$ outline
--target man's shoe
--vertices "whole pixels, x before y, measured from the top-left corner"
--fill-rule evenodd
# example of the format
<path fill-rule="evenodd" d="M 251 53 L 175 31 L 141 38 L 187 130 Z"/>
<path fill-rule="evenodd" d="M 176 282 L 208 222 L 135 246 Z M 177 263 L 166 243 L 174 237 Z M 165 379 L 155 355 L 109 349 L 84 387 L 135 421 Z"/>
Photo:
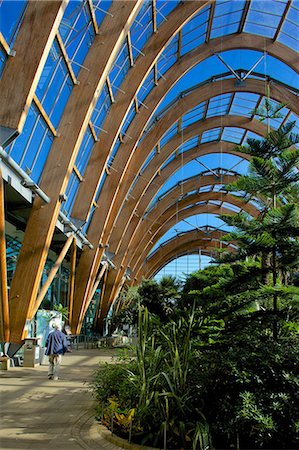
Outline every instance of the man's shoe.
<path fill-rule="evenodd" d="M 53 380 L 56 381 L 58 380 L 58 377 L 53 377 Z"/>
<path fill-rule="evenodd" d="M 51 380 L 53 379 L 53 376 L 52 375 L 48 375 L 48 379 Z"/>

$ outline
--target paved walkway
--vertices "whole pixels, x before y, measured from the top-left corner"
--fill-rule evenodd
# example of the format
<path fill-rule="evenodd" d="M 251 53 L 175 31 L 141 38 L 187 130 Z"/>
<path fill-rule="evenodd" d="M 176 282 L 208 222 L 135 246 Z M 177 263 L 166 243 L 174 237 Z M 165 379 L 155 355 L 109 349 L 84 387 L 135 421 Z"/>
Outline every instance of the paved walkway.
<path fill-rule="evenodd" d="M 116 355 L 117 350 L 100 349 L 94 350 L 75 350 L 64 356 L 61 371 L 61 378 L 57 381 L 47 380 L 47 365 L 30 368 L 15 367 L 9 370 L 0 372 L 0 409 L 1 413 L 0 436 L 0 449 L 44 450 L 76 450 L 81 449 L 104 450 L 115 450 L 120 449 L 99 436 L 94 430 L 94 403 L 87 385 L 93 371 L 97 366 L 99 362 L 111 361 L 111 356 Z"/>

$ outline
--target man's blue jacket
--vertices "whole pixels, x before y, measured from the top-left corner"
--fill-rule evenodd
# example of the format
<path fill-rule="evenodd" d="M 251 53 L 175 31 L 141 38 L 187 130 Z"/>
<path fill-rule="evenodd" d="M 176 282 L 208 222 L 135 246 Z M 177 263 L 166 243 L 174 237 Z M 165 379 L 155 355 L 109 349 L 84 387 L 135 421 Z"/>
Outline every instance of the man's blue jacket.
<path fill-rule="evenodd" d="M 67 339 L 65 334 L 60 331 L 60 330 L 56 329 L 48 335 L 48 337 L 46 341 L 46 348 L 45 355 L 51 355 L 55 354 L 57 355 L 61 354 L 63 355 L 67 350 L 68 344 Z"/>

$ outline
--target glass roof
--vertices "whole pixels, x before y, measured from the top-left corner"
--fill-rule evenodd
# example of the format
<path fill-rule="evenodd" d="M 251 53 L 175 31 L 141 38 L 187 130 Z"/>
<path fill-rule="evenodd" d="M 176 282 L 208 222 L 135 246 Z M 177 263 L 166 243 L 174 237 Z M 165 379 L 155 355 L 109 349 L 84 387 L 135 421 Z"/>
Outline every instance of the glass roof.
<path fill-rule="evenodd" d="M 155 274 L 154 278 L 158 281 L 165 276 L 173 276 L 180 279 L 183 279 L 189 274 L 206 267 L 211 263 L 211 258 L 205 255 L 201 254 L 201 252 L 197 250 L 196 254 L 190 254 L 176 258 L 168 263 L 163 267 Z"/>
<path fill-rule="evenodd" d="M 176 238 L 184 233 L 195 230 L 205 231 L 208 237 L 212 231 L 228 231 L 232 228 L 225 224 L 220 220 L 216 214 L 206 213 L 204 214 L 199 214 L 191 216 L 186 219 L 179 221 L 164 234 L 157 242 L 152 248 L 148 255 L 148 258 L 152 256 L 160 247 L 165 245 L 171 240 Z M 229 209 L 233 210 L 233 205 L 229 205 Z M 208 203 L 212 206 L 214 203 Z"/>
<path fill-rule="evenodd" d="M 102 21 L 109 12 L 112 2 L 107 0 L 77 1 L 71 0 L 68 4 L 44 67 L 35 94 L 37 99 L 32 102 L 23 132 L 6 151 L 38 184 L 53 141 L 57 138 L 61 117 L 81 71 L 89 70 L 84 65 L 84 60 L 96 35 L 96 26 L 100 28 Z M 299 1 L 275 0 L 271 1 L 217 0 L 202 8 L 172 37 L 148 72 L 133 101 L 128 105 L 126 117 L 123 118 L 120 133 L 107 158 L 107 170 L 100 181 L 95 200 L 101 203 L 101 189 L 108 177 L 109 168 L 113 167 L 113 160 L 122 147 L 122 136 L 130 136 L 130 125 L 138 119 L 138 111 L 147 108 L 147 96 L 158 87 L 161 80 L 167 79 L 167 71 L 183 57 L 198 47 L 228 35 L 246 33 L 265 37 L 278 42 L 298 52 Z M 126 95 L 121 86 L 136 62 L 145 56 L 149 39 L 167 22 L 169 14 L 178 6 L 182 6 L 180 1 L 144 0 L 138 13 L 109 72 L 106 82 L 98 97 L 77 156 L 75 166 L 66 191 L 68 199 L 63 205 L 63 210 L 69 217 L 95 145 L 101 134 L 110 133 L 105 128 L 106 117 L 113 104 L 126 99 Z M 263 80 L 266 86 L 270 79 L 285 86 L 297 95 L 299 89 L 298 74 L 284 63 L 267 54 L 266 44 L 260 51 L 239 49 L 223 52 L 215 44 L 215 53 L 189 70 L 172 88 L 161 101 L 148 123 L 139 144 L 180 96 L 190 95 L 197 84 L 235 78 L 236 73 L 241 79 L 252 70 L 248 78 Z M 140 172 L 136 173 L 135 184 L 154 158 L 173 137 L 181 134 L 186 127 L 209 118 L 230 115 L 253 117 L 252 109 L 263 104 L 265 97 L 254 93 L 239 92 L 218 95 L 206 101 L 201 101 L 168 129 L 161 138 L 159 144 L 146 158 Z M 219 125 L 183 142 L 163 164 L 162 171 L 178 155 L 182 156 L 191 149 L 205 143 L 220 141 L 238 144 L 243 143 L 254 133 L 232 126 L 223 127 Z M 200 157 L 181 168 L 165 184 L 158 195 L 163 194 L 187 175 L 198 174 L 204 170 L 199 161 L 213 170 L 220 167 L 242 173 L 246 171 L 247 162 L 232 155 L 227 155 L 219 160 L 219 153 Z M 4 0 L 0 4 L 0 25 L 1 32 L 8 47 L 12 50 L 27 4 L 25 0 L 14 1 Z M 271 126 L 277 128 L 288 120 L 296 120 L 298 129 L 298 117 L 286 106 L 282 111 L 284 117 L 271 121 Z M 0 77 L 9 55 L 2 42 L 0 46 Z"/>

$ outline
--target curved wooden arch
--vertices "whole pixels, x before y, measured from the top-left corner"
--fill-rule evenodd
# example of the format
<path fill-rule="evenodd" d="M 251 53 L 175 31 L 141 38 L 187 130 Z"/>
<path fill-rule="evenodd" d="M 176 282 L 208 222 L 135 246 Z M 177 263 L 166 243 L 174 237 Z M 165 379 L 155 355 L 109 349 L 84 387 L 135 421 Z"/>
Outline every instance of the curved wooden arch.
<path fill-rule="evenodd" d="M 145 259 L 150 250 L 151 246 L 155 244 L 177 221 L 181 220 L 180 218 L 182 215 L 186 208 L 187 217 L 191 217 L 189 213 L 195 214 L 191 206 L 195 203 L 203 201 L 219 201 L 231 204 L 239 208 L 252 216 L 256 217 L 259 213 L 256 207 L 251 204 L 247 203 L 242 199 L 237 198 L 230 194 L 219 191 L 220 192 L 205 192 L 192 194 L 182 199 L 180 202 L 167 206 L 167 199 L 164 201 L 164 209 L 162 204 L 158 211 L 153 210 L 151 215 L 147 218 L 151 225 L 147 229 L 147 233 L 143 239 L 142 246 L 138 246 L 130 262 L 130 267 L 134 272 L 137 266 L 140 261 Z M 204 212 L 212 213 L 213 209 L 213 204 Z M 217 214 L 223 214 L 219 212 L 219 207 L 218 210 Z"/>
<path fill-rule="evenodd" d="M 113 177 L 112 184 L 108 186 L 109 183 L 105 183 L 101 195 L 100 200 L 102 207 L 95 211 L 88 232 L 88 236 L 97 248 L 98 242 L 102 239 L 104 230 L 109 229 L 108 222 L 112 204 L 114 208 L 114 211 L 118 211 L 120 205 L 116 205 L 116 197 L 122 177 L 118 178 Z M 266 44 L 270 54 L 280 59 L 289 61 L 291 67 L 299 67 L 293 51 L 289 51 L 285 46 L 255 36 L 247 35 L 238 36 L 232 39 L 232 35 L 220 40 L 213 40 L 212 46 L 221 43 L 223 51 L 234 48 L 247 48 L 254 49 L 265 48 Z M 96 251 L 84 251 L 79 261 L 76 290 L 78 299 L 83 299 L 83 303 L 86 303 L 91 287 L 94 282 L 103 253 L 103 249 L 96 248 Z M 94 182 L 96 177 L 94 169 L 95 166 L 100 168 L 99 172 L 100 176 L 103 172 L 104 168 L 103 158 L 99 155 L 100 147 L 96 145 L 97 149 L 93 153 L 86 172 L 86 177 L 89 181 L 89 187 L 85 186 L 85 191 L 80 188 L 73 212 L 73 215 L 80 218 L 85 217 L 87 211 L 83 212 L 81 207 L 87 199 L 90 204 L 98 185 L 100 177 Z M 121 152 L 117 152 L 116 159 L 120 164 L 124 172 L 128 172 L 128 163 L 130 162 L 134 165 L 132 154 L 129 150 L 131 144 L 125 136 L 122 146 Z M 190 67 L 190 61 L 192 56 L 194 59 L 194 65 L 195 61 L 199 62 L 198 50 L 195 52 L 190 52 L 191 56 L 181 74 L 178 70 L 172 81 L 169 81 L 168 87 L 159 80 L 159 86 L 165 87 L 164 96 L 173 84 L 175 80 L 179 79 Z M 143 108 L 138 116 L 138 121 L 147 116 L 141 127 L 135 120 L 129 129 L 128 134 L 135 136 L 134 129 L 138 130 L 137 136 L 141 136 L 142 131 L 151 115 L 146 116 Z M 152 112 L 162 99 L 161 90 L 157 96 L 157 92 L 149 95 L 147 99 L 148 110 Z M 213 48 L 208 43 L 201 53 L 203 60 L 208 56 Z M 82 323 L 82 314 L 78 311 L 79 305 L 76 309 L 77 317 L 75 320 L 78 323 Z M 182 58 L 179 63 L 179 68 L 183 67 L 182 61 L 187 61 L 187 58 Z M 92 197 L 88 197 L 88 190 L 93 191 Z M 171 79 L 167 73 L 167 80 Z M 115 219 L 115 214 L 112 220 L 112 223 Z M 137 141 L 133 138 L 133 143 Z M 94 187 L 91 189 L 92 182 Z M 77 329 L 81 328 L 79 324 Z"/>
<path fill-rule="evenodd" d="M 80 258 L 77 271 L 75 296 L 73 322 L 75 330 L 79 331 L 80 329 L 83 318 L 83 312 L 86 307 L 86 305 L 90 300 L 90 293 L 95 280 L 104 250 L 104 247 L 95 246 L 93 250 L 84 249 Z M 255 132 L 258 134 L 263 135 L 266 131 L 265 125 L 255 120 L 251 120 L 245 117 L 225 116 L 221 118 L 222 120 L 223 126 L 228 125 L 244 128 Z M 185 129 L 185 134 L 186 138 L 191 137 L 196 133 L 202 132 L 206 130 L 217 126 L 219 119 L 219 115 L 218 117 L 210 118 L 203 121 L 200 124 L 196 122 Z M 177 136 L 175 137 L 165 145 L 173 149 L 178 147 L 181 143 Z M 133 248 L 131 247 L 129 251 Z M 82 298 L 84 299 L 82 303 Z"/>
<path fill-rule="evenodd" d="M 22 338 L 22 334 L 27 316 L 27 311 L 31 309 L 36 299 L 44 266 L 55 228 L 61 206 L 60 195 L 64 194 L 75 162 L 76 157 L 95 104 L 116 56 L 135 17 L 143 0 L 135 0 L 131 2 L 122 1 L 114 2 L 112 6 L 113 20 L 108 14 L 101 25 L 101 35 L 97 35 L 85 59 L 84 63 L 89 70 L 81 70 L 78 79 L 80 84 L 74 87 L 63 114 L 59 128 L 59 136 L 54 140 L 44 169 L 40 186 L 52 200 L 45 206 L 38 196 L 34 202 L 27 225 L 22 247 L 19 256 L 10 291 L 10 311 L 15 319 L 12 324 L 11 335 L 12 342 L 19 342 Z M 115 34 L 110 32 L 113 27 Z"/>
<path fill-rule="evenodd" d="M 221 117 L 223 126 L 230 125 L 230 126 L 239 127 L 249 130 L 263 136 L 266 131 L 265 125 L 257 121 L 248 119 L 243 117 L 227 116 Z M 187 139 L 216 126 L 219 120 L 219 116 L 217 117 L 210 118 L 203 121 L 196 122 L 188 127 L 184 131 L 184 135 Z M 162 165 L 181 143 L 180 137 L 175 136 L 166 144 L 162 152 L 157 157 L 158 162 Z M 140 235 L 135 238 L 136 233 L 140 226 L 134 226 L 134 230 L 131 227 L 127 230 L 133 231 L 132 239 L 128 243 L 126 247 L 131 256 L 139 241 Z M 149 186 L 147 188 L 149 191 L 146 197 L 147 201 L 147 206 L 157 193 L 162 185 L 157 184 L 152 190 Z M 138 215 L 142 217 L 145 212 L 145 210 L 138 207 Z M 141 198 L 142 194 L 138 192 L 138 198 L 134 191 L 131 192 L 135 199 Z M 145 171 L 152 176 L 150 164 Z M 131 202 L 133 200 L 129 199 L 127 203 Z M 133 225 L 137 225 L 135 221 Z"/>
<path fill-rule="evenodd" d="M 120 230 L 122 233 L 121 237 L 116 236 L 119 230 L 116 226 L 109 242 L 109 246 L 112 252 L 116 254 L 117 259 L 120 254 L 124 254 L 125 249 L 132 248 L 131 243 L 141 223 L 142 219 L 150 204 L 166 181 L 182 166 L 181 154 L 174 159 L 170 163 L 154 176 L 153 175 L 157 169 L 157 166 L 161 166 L 161 158 L 163 158 L 163 164 L 166 158 L 161 153 L 156 155 L 152 164 L 148 165 L 141 178 L 140 184 L 136 183 L 137 192 L 132 191 L 132 197 L 134 197 L 136 204 L 134 211 L 127 226 Z M 236 144 L 224 141 L 203 143 L 199 146 L 192 148 L 185 152 L 183 157 L 184 165 L 196 158 L 206 155 L 216 153 L 230 154 L 249 160 L 251 156 L 241 153 L 234 150 Z M 126 206 L 132 201 L 130 196 L 126 202 Z M 152 180 L 149 185 L 148 180 Z M 122 261 L 121 264 L 127 264 Z M 147 183 L 148 185 L 144 187 Z"/>
<path fill-rule="evenodd" d="M 154 254 L 145 264 L 136 282 L 137 283 L 141 281 L 142 277 L 150 278 L 163 267 L 177 257 L 186 255 L 190 250 L 199 248 L 203 249 L 208 253 L 212 254 L 214 249 L 220 249 L 223 245 L 219 239 L 219 237 L 202 239 L 199 236 L 196 240 L 195 236 L 190 234 L 190 236 L 182 235 L 182 244 L 180 241 L 180 237 L 162 247 L 161 250 Z M 235 251 L 233 246 L 224 244 L 229 251 Z"/>
<path fill-rule="evenodd" d="M 152 209 L 144 223 L 145 227 L 141 236 L 140 244 L 136 250 L 135 255 L 135 262 L 130 265 L 132 272 L 138 274 L 150 250 L 166 232 L 180 220 L 189 217 L 199 211 L 203 211 L 213 213 L 215 210 L 218 214 L 223 211 L 229 214 L 235 213 L 227 207 L 221 208 L 221 206 L 215 205 L 206 206 L 195 204 L 199 201 L 219 200 L 239 207 L 254 216 L 258 214 L 257 209 L 252 205 L 248 204 L 243 200 L 222 192 L 212 192 L 197 193 L 190 195 L 183 199 L 179 202 L 174 204 L 175 193 L 171 192 L 167 195 L 158 203 L 157 208 Z M 125 267 L 120 267 L 118 271 L 110 271 L 107 277 L 106 283 L 104 287 L 105 291 L 103 298 L 103 310 L 107 310 L 107 305 L 111 305 L 115 298 L 118 286 L 124 276 Z M 203 185 L 218 184 L 213 176 L 202 177 L 207 179 Z M 196 179 L 191 179 L 188 187 L 191 191 L 199 187 Z M 228 176 L 225 182 L 236 180 L 234 176 Z M 176 190 L 179 191 L 179 185 Z"/>
<path fill-rule="evenodd" d="M 214 39 L 208 43 L 203 44 L 180 58 L 166 73 L 164 78 L 160 79 L 158 85 L 150 92 L 145 101 L 147 108 L 143 108 L 139 111 L 138 118 L 138 124 L 134 120 L 126 133 L 133 138 L 132 141 L 128 138 L 124 137 L 122 145 L 118 152 L 122 152 L 125 157 L 120 162 L 120 166 L 124 165 L 126 158 L 134 151 L 135 147 L 154 111 L 174 84 L 187 72 L 195 66 L 212 55 L 217 52 L 220 46 L 222 52 L 237 49 L 241 49 L 263 51 L 266 49 L 268 54 L 290 66 L 294 70 L 299 72 L 299 64 L 296 52 L 281 44 L 271 39 L 260 36 L 243 33 L 221 37 Z M 98 145 L 94 150 L 86 170 L 85 177 L 88 182 L 82 183 L 79 190 L 73 209 L 73 215 L 83 220 L 87 215 L 92 203 L 92 199 L 94 198 L 107 161 L 112 148 L 107 152 L 104 162 L 103 159 L 106 147 Z M 97 172 L 94 171 L 94 166 L 98 168 Z M 108 127 L 105 123 L 104 127 L 106 131 Z M 137 82 L 133 79 L 130 84 Z"/>
<path fill-rule="evenodd" d="M 245 86 L 236 85 L 234 79 L 217 81 L 211 85 L 205 85 L 201 86 L 185 97 L 178 100 L 176 104 L 168 111 L 163 116 L 153 127 L 146 136 L 138 147 L 138 150 L 133 155 L 125 177 L 117 189 L 117 194 L 114 198 L 111 208 L 111 213 L 105 225 L 106 229 L 103 229 L 103 243 L 107 243 L 117 217 L 121 217 L 123 224 L 129 223 L 131 211 L 128 207 L 128 203 L 126 201 L 125 216 L 124 220 L 118 213 L 124 205 L 124 202 L 137 173 L 139 173 L 144 163 L 161 138 L 180 117 L 184 114 L 198 105 L 198 104 L 218 95 L 233 92 L 244 92 L 257 93 L 263 95 L 265 91 L 265 85 L 263 81 L 259 80 L 248 80 Z M 299 110 L 298 103 L 298 99 L 296 95 L 285 90 L 284 94 L 273 87 L 271 95 L 274 99 L 282 102 L 286 94 L 290 99 L 290 110 Z M 121 171 L 121 167 L 117 166 L 117 154 L 112 166 L 117 170 Z M 222 123 L 222 118 L 218 118 L 218 126 L 224 126 Z M 177 139 L 180 144 L 182 143 L 182 136 L 178 134 Z M 164 146 L 160 152 L 164 156 Z M 114 178 L 118 174 L 113 174 Z M 135 197 L 133 191 L 132 196 Z"/>
<path fill-rule="evenodd" d="M 199 94 L 201 102 L 211 97 L 210 87 L 201 86 L 185 98 L 179 100 L 175 106 L 168 112 L 162 118 L 144 139 L 131 159 L 130 163 L 132 167 L 125 176 L 120 169 L 116 175 L 118 184 L 123 178 L 123 182 L 113 189 L 111 185 L 108 193 L 104 184 L 104 199 L 101 195 L 101 200 L 105 201 L 102 208 L 98 208 L 95 212 L 90 226 L 88 230 L 88 236 L 92 243 L 97 247 L 99 243 L 95 239 L 99 238 L 99 231 L 103 239 L 108 239 L 110 234 L 115 220 L 123 204 L 129 189 L 134 180 L 136 172 L 140 171 L 143 164 L 146 159 L 163 135 L 170 127 L 174 123 L 185 113 L 197 105 Z M 81 256 L 78 268 L 78 296 L 82 299 L 84 290 L 90 291 L 90 287 L 93 283 L 101 260 L 102 252 L 97 248 L 96 252 L 86 251 Z M 238 127 L 248 123 L 250 119 L 242 117 L 237 119 L 233 116 L 226 117 L 216 117 L 214 121 L 216 127 L 221 119 L 223 126 L 231 126 L 231 122 L 239 121 Z M 235 86 L 234 80 L 225 80 L 217 84 L 219 92 L 244 91 L 244 87 Z M 245 89 L 246 92 L 257 92 L 264 93 L 264 83 L 259 80 L 249 80 Z M 185 138 L 188 139 L 188 134 L 198 123 L 193 124 L 184 131 Z M 176 148 L 181 144 L 181 136 L 176 136 L 177 143 Z M 275 94 L 273 94 L 274 98 L 280 98 L 280 90 Z M 103 240 L 103 245 L 107 245 L 107 241 Z M 292 93 L 292 104 L 295 104 Z M 208 118 L 204 123 L 210 123 Z M 105 215 L 109 211 L 110 215 Z M 115 159 L 117 160 L 118 152 Z M 214 96 L 216 88 L 213 93 Z"/>
<path fill-rule="evenodd" d="M 180 249 L 180 254 L 176 253 L 173 257 L 168 260 L 164 261 L 161 262 L 161 266 L 157 269 L 151 273 L 148 274 L 148 278 L 150 279 L 152 278 L 169 263 L 176 259 L 176 257 L 181 257 L 196 254 L 198 249 L 197 247 L 196 249 L 196 242 L 195 244 L 194 242 L 195 248 L 192 248 Z M 211 257 L 215 251 L 214 252 L 210 245 L 206 248 L 201 246 L 200 250 L 202 255 Z M 147 278 L 143 276 L 138 281 L 136 280 L 137 283 L 140 283 L 142 280 L 142 278 Z M 215 245 L 214 249 L 218 248 Z M 197 245 L 198 248 L 200 246 L 198 245 Z"/>
<path fill-rule="evenodd" d="M 78 267 L 76 282 L 75 300 L 74 304 L 77 305 L 76 314 L 74 314 L 73 319 L 74 326 L 76 326 L 76 330 L 79 331 L 83 318 L 83 312 L 88 302 L 90 302 L 90 294 L 93 285 L 96 278 L 98 269 L 104 249 L 100 247 L 97 247 L 92 250 L 84 250 L 81 256 Z M 221 118 L 223 126 L 232 126 L 244 128 L 256 132 L 257 134 L 264 135 L 266 131 L 265 125 L 258 121 L 249 119 L 245 117 L 225 116 Z M 219 123 L 220 118 L 219 116 L 194 123 L 185 129 L 184 134 L 187 139 L 197 133 L 202 132 L 208 129 L 213 128 Z M 177 148 L 181 143 L 180 138 L 176 136 L 165 145 L 165 150 L 168 146 L 172 149 Z M 134 246 L 130 246 L 129 251 L 135 250 Z M 83 303 L 80 302 L 83 297 L 84 299 Z"/>
<path fill-rule="evenodd" d="M 167 242 L 154 253 L 144 264 L 136 281 L 136 283 L 140 282 L 142 277 L 149 278 L 151 277 L 164 266 L 176 258 L 184 255 L 195 249 L 202 249 L 202 246 L 207 251 L 208 249 L 221 248 L 224 246 L 234 252 L 235 247 L 229 244 L 223 244 L 220 240 L 225 233 L 218 231 L 211 232 L 209 236 L 205 235 L 205 233 L 195 230 L 177 237 Z"/>
<path fill-rule="evenodd" d="M 131 282 L 130 285 L 138 284 L 141 281 L 142 277 L 148 278 L 153 276 L 156 272 L 166 264 L 177 257 L 184 255 L 195 249 L 201 248 L 203 254 L 211 255 L 213 249 L 221 248 L 220 239 L 224 233 L 217 231 L 212 232 L 213 236 L 209 238 L 201 231 L 193 230 L 170 241 L 162 247 L 141 267 L 140 272 Z M 103 300 L 97 323 L 101 326 L 102 321 L 106 316 L 111 306 L 118 296 L 120 289 L 116 289 L 115 295 L 110 297 L 108 301 L 104 301 Z M 224 244 L 229 250 L 233 251 L 234 247 L 230 244 Z M 102 287 L 108 288 L 106 285 Z"/>
<path fill-rule="evenodd" d="M 0 145 L 4 147 L 5 141 L 5 134 L 15 137 L 22 132 L 37 85 L 56 34 L 69 0 L 47 1 L 48 2 L 34 1 L 29 1 L 16 40 L 12 46 L 17 56 L 16 58 L 8 58 L 0 83 L 1 100 L 0 105 Z M 30 49 L 30 53 L 28 56 L 28 49 Z M 5 20 L 4 16 L 0 19 Z"/>

